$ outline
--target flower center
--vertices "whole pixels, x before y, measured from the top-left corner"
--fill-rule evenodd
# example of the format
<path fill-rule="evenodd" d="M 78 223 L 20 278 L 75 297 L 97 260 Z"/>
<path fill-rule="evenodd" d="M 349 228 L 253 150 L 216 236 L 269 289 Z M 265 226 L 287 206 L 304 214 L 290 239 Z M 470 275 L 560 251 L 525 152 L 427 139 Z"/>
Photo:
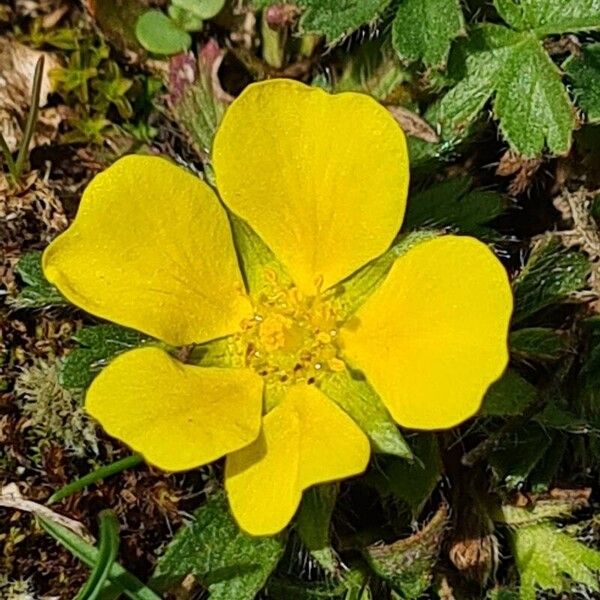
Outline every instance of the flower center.
<path fill-rule="evenodd" d="M 269 383 L 315 383 L 323 372 L 344 370 L 344 363 L 338 356 L 337 335 L 339 316 L 334 304 L 322 296 L 318 290 L 315 296 L 305 296 L 294 286 L 282 286 L 279 282 L 276 273 L 270 270 L 266 273 L 268 283 L 254 303 L 254 316 L 242 322 L 237 341 L 243 349 L 246 366 L 251 367 Z"/>

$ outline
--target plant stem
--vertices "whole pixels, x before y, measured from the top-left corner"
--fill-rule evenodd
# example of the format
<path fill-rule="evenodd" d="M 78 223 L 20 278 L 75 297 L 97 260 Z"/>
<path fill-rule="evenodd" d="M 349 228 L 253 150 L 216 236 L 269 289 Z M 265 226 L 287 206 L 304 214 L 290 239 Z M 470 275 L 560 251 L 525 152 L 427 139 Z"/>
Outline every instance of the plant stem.
<path fill-rule="evenodd" d="M 34 75 L 30 109 L 28 114 L 23 136 L 15 164 L 15 172 L 14 176 L 17 181 L 20 179 L 26 160 L 28 156 L 30 143 L 34 133 L 37 122 L 42 81 L 43 69 L 45 60 L 42 54 L 36 64 Z"/>
<path fill-rule="evenodd" d="M 113 463 L 101 467 L 77 480 L 70 483 L 60 489 L 51 496 L 46 504 L 51 505 L 88 486 L 96 483 L 110 476 L 117 474 L 126 469 L 134 467 L 143 462 L 143 458 L 139 454 L 134 454 Z"/>

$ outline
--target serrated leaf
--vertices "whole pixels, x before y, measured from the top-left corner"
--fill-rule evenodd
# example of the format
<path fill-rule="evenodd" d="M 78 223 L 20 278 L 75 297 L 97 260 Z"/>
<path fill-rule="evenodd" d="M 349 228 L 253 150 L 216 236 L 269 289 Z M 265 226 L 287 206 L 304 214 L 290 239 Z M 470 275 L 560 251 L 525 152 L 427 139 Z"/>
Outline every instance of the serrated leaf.
<path fill-rule="evenodd" d="M 530 405 L 537 397 L 537 389 L 516 372 L 510 369 L 505 372 L 501 378 L 491 385 L 484 398 L 480 414 L 482 416 L 515 416 L 523 413 L 526 407 Z"/>
<path fill-rule="evenodd" d="M 224 494 L 218 493 L 208 498 L 205 504 L 195 511 L 193 521 L 181 527 L 157 563 L 151 582 L 152 586 L 164 592 L 179 584 L 190 573 L 208 589 L 211 600 L 252 600 L 265 583 L 281 557 L 284 547 L 283 536 L 269 537 L 252 537 L 241 531 L 230 514 Z"/>
<path fill-rule="evenodd" d="M 330 542 L 330 529 L 331 519 L 338 494 L 339 488 L 337 483 L 316 486 L 305 491 L 296 518 L 297 531 L 300 538 L 317 562 L 328 572 L 334 573 L 337 567 L 337 562 Z"/>
<path fill-rule="evenodd" d="M 392 38 L 394 47 L 402 60 L 407 62 L 422 61 L 426 66 L 441 67 L 446 64 L 452 40 L 465 33 L 463 15 L 459 0 L 405 0 L 400 4 L 393 23 Z"/>
<path fill-rule="evenodd" d="M 391 492 L 398 498 L 406 502 L 412 510 L 413 515 L 417 515 L 425 502 L 435 488 L 442 474 L 442 462 L 436 435 L 429 433 L 421 433 L 411 437 L 410 442 L 415 458 L 412 462 L 390 459 L 380 463 L 380 469 Z"/>
<path fill-rule="evenodd" d="M 20 292 L 16 298 L 10 300 L 10 305 L 14 308 L 37 308 L 60 305 L 67 305 L 68 303 L 55 287 L 45 279 L 42 269 L 41 261 L 42 253 L 35 251 L 24 255 L 18 262 L 15 269 L 18 274 L 26 285 Z"/>
<path fill-rule="evenodd" d="M 303 32 L 324 35 L 330 43 L 335 41 L 364 25 L 374 22 L 378 19 L 390 3 L 390 0 L 298 0 L 297 4 L 304 9 L 300 24 Z"/>
<path fill-rule="evenodd" d="M 563 332 L 541 327 L 534 327 L 521 329 L 511 332 L 509 338 L 509 344 L 511 352 L 517 357 L 527 360 L 550 361 L 558 360 L 562 356 L 569 350 L 569 343 Z"/>
<path fill-rule="evenodd" d="M 511 531 L 511 542 L 515 559 L 520 576 L 520 600 L 536 600 L 538 590 L 551 590 L 558 593 L 571 591 L 574 584 L 582 584 L 595 592 L 600 592 L 599 578 L 600 566 L 600 552 L 586 546 L 548 522 L 518 528 Z"/>
<path fill-rule="evenodd" d="M 153 341 L 146 336 L 133 330 L 110 324 L 85 327 L 73 335 L 73 339 L 84 347 L 74 349 L 64 360 L 61 367 L 60 379 L 61 385 L 68 389 L 85 389 L 100 371 L 113 358 L 121 353 Z"/>
<path fill-rule="evenodd" d="M 412 195 L 409 200 L 403 228 L 407 230 L 420 228 L 441 229 L 450 227 L 462 233 L 480 237 L 495 237 L 492 229 L 488 226 L 489 222 L 504 212 L 505 203 L 501 195 L 491 191 L 472 189 L 472 180 L 468 177 L 459 177 L 444 181 Z"/>
<path fill-rule="evenodd" d="M 518 32 L 496 24 L 483 24 L 473 27 L 469 40 L 458 46 L 452 61 L 451 72 L 458 82 L 430 112 L 428 120 L 436 119 L 441 127 L 443 139 L 449 141 L 460 140 L 479 115 L 488 102 L 493 99 L 494 112 L 500 121 L 500 129 L 513 148 L 526 157 L 540 156 L 546 147 L 554 154 L 564 154 L 570 149 L 572 132 L 576 122 L 575 114 L 567 93 L 561 81 L 561 74 L 546 52 L 540 40 L 532 32 Z"/>
<path fill-rule="evenodd" d="M 376 573 L 387 581 L 404 598 L 408 599 L 419 598 L 427 589 L 431 583 L 433 567 L 437 561 L 440 550 L 442 538 L 448 522 L 448 508 L 443 504 L 422 530 L 409 537 L 390 544 L 378 544 L 367 547 L 363 551 L 365 558 Z"/>
<path fill-rule="evenodd" d="M 517 30 L 532 30 L 539 36 L 596 29 L 600 28 L 600 0 L 493 0 L 497 10 L 504 20 Z"/>
<path fill-rule="evenodd" d="M 136 36 L 140 44 L 148 51 L 156 54 L 165 55 L 170 55 L 185 51 L 191 46 L 191 36 L 163 13 L 158 10 L 153 9 L 147 11 L 140 16 L 137 21 L 135 30 Z"/>
<path fill-rule="evenodd" d="M 412 458 L 412 452 L 384 405 L 379 396 L 366 380 L 351 372 L 346 371 L 338 373 L 331 373 L 324 376 L 320 383 L 320 390 L 338 404 L 363 430 L 369 438 L 373 446 L 374 451 L 398 456 L 404 458 Z"/>
<path fill-rule="evenodd" d="M 540 242 L 532 251 L 528 261 L 514 283 L 514 289 L 515 309 L 513 315 L 513 322 L 517 323 L 551 305 L 563 301 L 571 294 L 585 288 L 590 270 L 590 265 L 586 256 L 579 252 L 567 250 L 555 239 L 549 238 Z"/>
<path fill-rule="evenodd" d="M 575 114 L 567 92 L 562 82 L 561 73 L 537 39 L 530 37 L 508 56 L 496 85 L 496 95 L 494 107 L 495 116 L 499 119 L 500 128 L 506 140 L 524 156 L 531 157 L 539 155 L 546 145 L 553 154 L 564 155 L 569 151 L 572 140 L 572 131 L 575 126 Z"/>
<path fill-rule="evenodd" d="M 572 82 L 573 92 L 579 107 L 583 110 L 587 117 L 587 121 L 592 124 L 600 123 L 600 44 L 592 44 L 583 47 L 581 55 L 568 59 L 563 66 Z"/>

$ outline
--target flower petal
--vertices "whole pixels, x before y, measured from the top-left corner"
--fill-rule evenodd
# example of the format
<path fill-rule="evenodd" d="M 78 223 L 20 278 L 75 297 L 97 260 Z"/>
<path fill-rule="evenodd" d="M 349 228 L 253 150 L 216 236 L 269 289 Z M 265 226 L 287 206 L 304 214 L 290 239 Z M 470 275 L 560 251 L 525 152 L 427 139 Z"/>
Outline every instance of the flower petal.
<path fill-rule="evenodd" d="M 512 307 L 511 289 L 505 269 L 487 246 L 471 237 L 444 236 L 419 244 L 397 260 L 386 279 L 341 331 L 340 339 L 346 357 L 355 367 L 362 369 L 396 421 L 403 426 L 421 429 L 449 428 L 472 416 L 479 408 L 488 386 L 501 375 L 508 361 L 507 336 Z"/>
<path fill-rule="evenodd" d="M 288 524 L 298 507 L 303 490 L 315 484 L 339 479 L 360 473 L 366 468 L 370 452 L 368 439 L 354 422 L 345 413 L 313 386 L 298 385 L 291 388 L 282 402 L 264 417 L 262 434 L 253 444 L 227 456 L 225 484 L 232 512 L 241 528 L 254 535 L 269 535 L 279 532 Z"/>
<path fill-rule="evenodd" d="M 404 215 L 409 175 L 407 150 L 404 134 L 388 111 L 367 95 L 353 93 L 330 95 L 322 90 L 289 80 L 271 80 L 249 86 L 228 109 L 214 141 L 213 160 L 219 192 L 230 209 L 248 222 L 285 265 L 298 286 L 306 293 L 314 292 L 316 279 L 322 276 L 324 289 L 333 285 L 385 250 L 399 229 Z"/>
<path fill-rule="evenodd" d="M 87 392 L 85 407 L 107 432 L 141 453 L 148 462 L 168 471 L 185 470 L 208 463 L 255 440 L 260 430 L 262 406 L 262 379 L 252 371 L 243 369 L 206 368 L 182 364 L 155 346 L 130 351 L 119 356 L 98 375 Z"/>
<path fill-rule="evenodd" d="M 197 178 L 162 158 L 145 156 L 129 156 L 121 159 L 93 179 L 84 192 L 76 219 L 68 230 L 52 242 L 43 254 L 43 269 L 48 280 L 55 285 L 67 299 L 92 314 L 146 333 L 176 346 L 204 341 L 235 332 L 250 308 L 241 291 L 243 287 L 227 217 L 218 200 L 209 187 Z"/>

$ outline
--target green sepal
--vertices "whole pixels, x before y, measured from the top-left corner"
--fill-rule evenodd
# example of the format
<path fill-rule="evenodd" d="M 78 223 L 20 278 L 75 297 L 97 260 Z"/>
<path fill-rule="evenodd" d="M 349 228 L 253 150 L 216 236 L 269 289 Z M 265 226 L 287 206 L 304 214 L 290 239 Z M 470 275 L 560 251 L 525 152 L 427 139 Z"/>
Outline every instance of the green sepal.
<path fill-rule="evenodd" d="M 271 250 L 245 221 L 230 213 L 230 220 L 235 244 L 248 293 L 252 296 L 258 295 L 265 287 L 269 283 L 266 275 L 269 270 L 275 273 L 281 286 L 292 285 L 292 280 L 286 269 Z"/>
<path fill-rule="evenodd" d="M 357 373 L 347 370 L 342 372 L 325 374 L 319 384 L 321 391 L 334 401 L 360 426 L 370 439 L 374 451 L 397 456 L 408 459 L 412 459 L 412 452 L 397 426 L 392 419 L 379 396 L 366 380 Z"/>
<path fill-rule="evenodd" d="M 404 235 L 385 253 L 364 266 L 348 278 L 335 286 L 329 292 L 341 313 L 341 319 L 345 320 L 353 314 L 381 284 L 398 258 L 420 243 L 437 237 L 440 232 L 426 231 L 416 231 Z"/>
<path fill-rule="evenodd" d="M 339 484 L 333 483 L 312 487 L 304 492 L 301 504 L 296 517 L 296 523 L 298 535 L 311 554 L 324 570 L 335 574 L 338 564 L 330 542 L 330 527 L 332 515 L 339 491 Z"/>

